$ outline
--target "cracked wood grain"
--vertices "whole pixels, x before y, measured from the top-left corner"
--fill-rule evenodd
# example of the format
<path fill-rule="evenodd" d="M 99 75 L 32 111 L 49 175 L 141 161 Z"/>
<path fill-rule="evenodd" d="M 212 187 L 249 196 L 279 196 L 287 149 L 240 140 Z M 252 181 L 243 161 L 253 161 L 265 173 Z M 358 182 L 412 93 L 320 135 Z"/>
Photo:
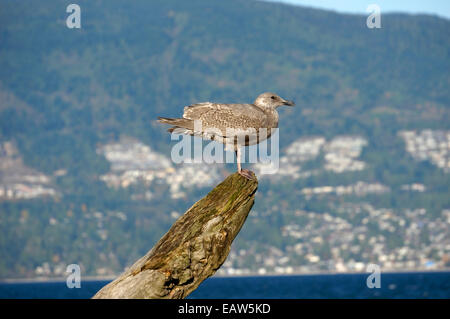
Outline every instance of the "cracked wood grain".
<path fill-rule="evenodd" d="M 225 261 L 229 253 L 231 245 L 244 223 L 254 203 L 254 199 L 258 184 L 256 178 L 249 180 L 236 173 L 229 176 L 203 198 L 197 202 L 176 221 L 169 230 L 150 251 L 116 279 L 97 292 L 93 299 L 118 298 L 128 298 L 151 299 L 162 298 L 167 299 L 184 298 L 197 288 L 203 280 L 213 275 Z"/>

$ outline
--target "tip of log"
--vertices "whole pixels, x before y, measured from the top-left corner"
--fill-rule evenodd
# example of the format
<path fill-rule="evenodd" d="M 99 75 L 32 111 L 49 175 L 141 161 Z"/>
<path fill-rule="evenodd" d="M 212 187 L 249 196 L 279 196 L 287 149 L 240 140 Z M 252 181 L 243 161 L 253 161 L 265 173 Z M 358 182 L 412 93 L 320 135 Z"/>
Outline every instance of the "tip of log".
<path fill-rule="evenodd" d="M 174 223 L 170 229 L 146 255 L 141 258 L 118 278 L 101 289 L 93 298 L 184 298 L 199 286 L 201 282 L 215 273 L 223 263 L 228 255 L 233 241 L 243 225 L 254 203 L 254 198 L 258 185 L 257 179 L 248 179 L 236 173 L 229 176 L 189 209 Z"/>

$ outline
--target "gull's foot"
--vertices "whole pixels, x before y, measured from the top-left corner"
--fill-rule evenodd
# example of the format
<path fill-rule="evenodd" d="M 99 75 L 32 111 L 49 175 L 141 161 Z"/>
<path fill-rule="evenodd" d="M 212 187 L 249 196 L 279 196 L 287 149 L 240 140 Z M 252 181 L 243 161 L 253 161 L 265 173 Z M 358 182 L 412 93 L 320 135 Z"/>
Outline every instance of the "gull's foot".
<path fill-rule="evenodd" d="M 239 172 L 238 172 L 240 175 L 250 180 L 254 180 L 255 179 L 255 175 L 252 171 L 245 169 L 243 169 Z"/>

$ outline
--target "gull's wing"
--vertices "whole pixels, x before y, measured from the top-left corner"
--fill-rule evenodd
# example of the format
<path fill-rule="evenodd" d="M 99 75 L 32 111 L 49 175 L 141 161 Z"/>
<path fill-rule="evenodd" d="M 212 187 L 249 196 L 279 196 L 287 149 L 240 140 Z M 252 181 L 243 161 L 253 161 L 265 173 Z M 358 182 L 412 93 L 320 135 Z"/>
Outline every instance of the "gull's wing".
<path fill-rule="evenodd" d="M 257 130 L 260 128 L 266 127 L 267 121 L 267 117 L 262 110 L 252 104 L 223 104 L 206 102 L 191 105 L 184 108 L 183 118 L 195 121 L 196 120 L 201 120 L 202 130 L 206 130 L 215 128 L 225 133 L 227 129 L 232 129 L 246 131 L 248 128 Z"/>

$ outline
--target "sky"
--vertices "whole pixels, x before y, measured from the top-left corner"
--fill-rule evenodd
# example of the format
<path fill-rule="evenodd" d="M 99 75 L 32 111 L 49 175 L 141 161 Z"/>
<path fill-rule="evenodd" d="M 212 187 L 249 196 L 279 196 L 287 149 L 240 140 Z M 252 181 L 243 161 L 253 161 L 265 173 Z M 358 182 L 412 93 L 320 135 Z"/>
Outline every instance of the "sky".
<path fill-rule="evenodd" d="M 424 13 L 437 15 L 441 17 L 450 18 L 450 0 L 338 0 L 269 0 L 275 2 L 281 2 L 331 10 L 344 13 L 355 13 L 366 14 L 366 9 L 369 4 L 377 4 L 380 8 L 382 13 L 400 12 L 413 14 L 420 13 Z"/>

